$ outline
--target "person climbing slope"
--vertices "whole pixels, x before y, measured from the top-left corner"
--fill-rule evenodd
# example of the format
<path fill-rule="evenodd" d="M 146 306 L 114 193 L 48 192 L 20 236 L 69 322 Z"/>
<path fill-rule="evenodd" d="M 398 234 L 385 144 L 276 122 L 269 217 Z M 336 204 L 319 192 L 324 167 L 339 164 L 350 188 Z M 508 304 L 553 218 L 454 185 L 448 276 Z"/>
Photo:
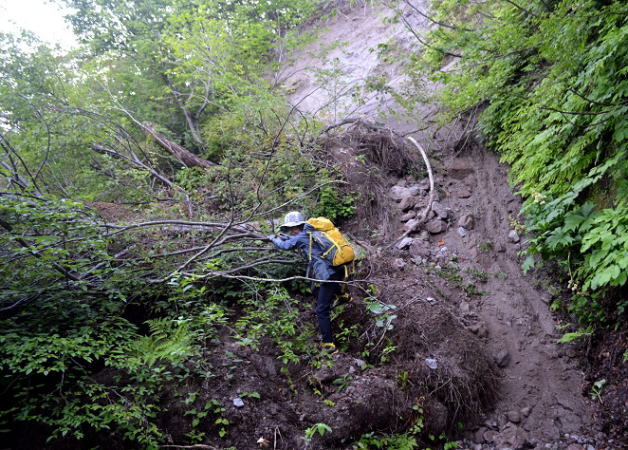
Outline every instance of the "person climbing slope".
<path fill-rule="evenodd" d="M 347 273 L 346 263 L 352 261 L 354 257 L 353 249 L 346 242 L 340 233 L 328 219 L 323 218 L 311 219 L 306 222 L 303 215 L 300 211 L 293 211 L 286 214 L 284 222 L 279 228 L 287 235 L 283 238 L 272 235 L 267 237 L 280 250 L 299 250 L 308 262 L 306 276 L 322 281 L 317 295 L 316 312 L 324 350 L 334 353 L 336 348 L 331 327 L 330 313 L 335 296 L 340 292 L 340 284 L 333 281 L 340 281 L 344 279 Z"/>

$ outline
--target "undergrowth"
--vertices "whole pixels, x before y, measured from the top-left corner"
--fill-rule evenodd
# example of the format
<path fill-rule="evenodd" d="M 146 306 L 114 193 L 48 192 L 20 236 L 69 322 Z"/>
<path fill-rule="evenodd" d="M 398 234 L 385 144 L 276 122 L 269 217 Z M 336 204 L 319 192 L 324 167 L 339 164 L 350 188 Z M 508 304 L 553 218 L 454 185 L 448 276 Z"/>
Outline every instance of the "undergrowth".
<path fill-rule="evenodd" d="M 567 0 L 553 2 L 535 1 L 521 5 L 493 0 L 480 3 L 434 0 L 432 6 L 435 20 L 445 24 L 430 33 L 429 44 L 421 58 L 414 58 L 411 73 L 430 71 L 432 79 L 442 83 L 441 100 L 450 107 L 451 117 L 480 110 L 479 127 L 488 144 L 501 153 L 503 160 L 511 165 L 511 180 L 525 199 L 523 209 L 529 241 L 524 269 L 528 270 L 546 261 L 558 262 L 573 294 L 569 307 L 584 324 L 619 324 L 628 304 L 625 297 L 628 263 L 628 80 L 626 70 L 628 58 L 628 7 L 623 1 Z M 456 60 L 455 69 L 444 72 L 438 69 L 452 58 Z"/>

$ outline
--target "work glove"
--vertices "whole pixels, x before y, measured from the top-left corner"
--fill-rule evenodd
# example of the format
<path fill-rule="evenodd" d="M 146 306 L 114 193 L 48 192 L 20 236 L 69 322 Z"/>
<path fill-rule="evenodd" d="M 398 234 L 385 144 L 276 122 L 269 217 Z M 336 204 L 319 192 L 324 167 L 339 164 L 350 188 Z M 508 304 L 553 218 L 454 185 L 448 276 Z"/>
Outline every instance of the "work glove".
<path fill-rule="evenodd" d="M 273 235 L 268 235 L 267 238 L 268 240 L 273 241 L 275 238 L 275 236 Z"/>

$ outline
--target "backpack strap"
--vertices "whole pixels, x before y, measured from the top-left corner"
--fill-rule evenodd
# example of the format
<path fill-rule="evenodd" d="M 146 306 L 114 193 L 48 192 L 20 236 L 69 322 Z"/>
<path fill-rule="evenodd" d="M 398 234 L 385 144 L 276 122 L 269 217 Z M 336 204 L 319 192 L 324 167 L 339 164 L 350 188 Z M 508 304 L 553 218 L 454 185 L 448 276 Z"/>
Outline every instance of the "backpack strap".
<path fill-rule="evenodd" d="M 341 247 L 330 239 L 329 239 L 332 243 L 332 244 L 322 255 L 322 257 L 327 257 L 328 254 L 335 248 L 340 251 Z"/>
<path fill-rule="evenodd" d="M 339 249 L 340 251 L 340 246 L 339 246 L 332 240 L 328 238 L 328 239 L 332 244 L 328 249 L 321 254 L 321 256 L 323 259 L 327 257 L 330 252 L 335 248 Z M 312 251 L 314 238 L 313 235 L 314 232 L 308 232 L 309 236 L 309 244 L 308 259 L 312 261 Z M 320 237 L 317 241 L 322 248 L 322 243 L 320 239 Z M 323 232 L 318 232 L 324 235 L 325 235 L 324 231 Z"/>
<path fill-rule="evenodd" d="M 309 238 L 309 245 L 308 260 L 311 261 L 312 259 L 312 253 L 313 239 L 312 232 L 308 232 Z"/>

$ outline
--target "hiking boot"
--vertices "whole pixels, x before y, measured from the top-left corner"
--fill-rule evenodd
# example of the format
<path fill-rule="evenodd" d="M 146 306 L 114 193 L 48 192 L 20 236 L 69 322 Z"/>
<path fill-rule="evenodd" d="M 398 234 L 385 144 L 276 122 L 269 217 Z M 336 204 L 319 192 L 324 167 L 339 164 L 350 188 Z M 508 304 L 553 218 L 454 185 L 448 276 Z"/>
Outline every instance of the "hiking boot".
<path fill-rule="evenodd" d="M 333 342 L 323 342 L 321 345 L 321 353 L 331 356 L 339 353 L 339 350 L 338 350 Z"/>
<path fill-rule="evenodd" d="M 333 307 L 335 307 L 353 302 L 353 300 L 352 296 L 348 293 L 344 293 L 342 294 L 338 294 L 335 298 L 334 304 Z"/>

